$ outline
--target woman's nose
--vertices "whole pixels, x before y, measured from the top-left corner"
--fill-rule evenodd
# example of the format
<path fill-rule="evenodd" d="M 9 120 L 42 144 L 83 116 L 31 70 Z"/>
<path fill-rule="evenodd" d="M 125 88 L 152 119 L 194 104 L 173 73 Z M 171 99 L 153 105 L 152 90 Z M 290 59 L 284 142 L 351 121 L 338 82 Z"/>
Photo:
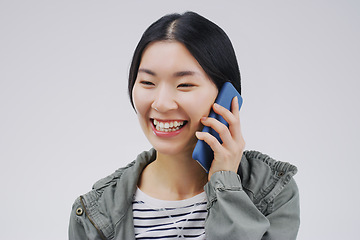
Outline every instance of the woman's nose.
<path fill-rule="evenodd" d="M 173 92 L 168 89 L 164 88 L 161 89 L 158 89 L 160 90 L 156 92 L 154 100 L 151 106 L 154 109 L 159 112 L 165 112 L 179 108 L 176 102 L 174 97 L 175 97 Z"/>

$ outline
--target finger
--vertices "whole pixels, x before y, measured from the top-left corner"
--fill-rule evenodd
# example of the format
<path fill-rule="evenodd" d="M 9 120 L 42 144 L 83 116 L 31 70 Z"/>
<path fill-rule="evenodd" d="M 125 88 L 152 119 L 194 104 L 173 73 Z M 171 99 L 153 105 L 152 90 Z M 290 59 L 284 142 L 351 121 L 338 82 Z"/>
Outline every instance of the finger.
<path fill-rule="evenodd" d="M 220 151 L 222 147 L 220 143 L 214 136 L 207 132 L 196 132 L 195 134 L 198 139 L 201 140 L 205 141 L 210 147 L 214 152 L 214 154 Z"/>
<path fill-rule="evenodd" d="M 224 118 L 224 120 L 230 124 L 233 120 L 234 117 L 232 112 L 227 109 L 224 107 L 216 103 L 213 106 L 213 108 L 214 112 L 220 115 Z"/>
<path fill-rule="evenodd" d="M 233 137 L 238 140 L 242 139 L 241 126 L 240 122 L 240 118 L 239 103 L 238 98 L 237 96 L 232 99 L 231 108 L 233 115 L 234 119 L 233 117 L 232 122 L 228 122 L 230 131 L 231 132 Z"/>
<path fill-rule="evenodd" d="M 229 128 L 225 125 L 216 119 L 212 118 L 202 118 L 201 121 L 203 125 L 210 127 L 218 133 L 223 143 L 224 144 L 228 146 L 229 146 L 232 141 L 233 141 Z"/>
<path fill-rule="evenodd" d="M 238 99 L 237 96 L 232 99 L 231 108 L 232 112 L 231 112 L 222 106 L 218 105 L 219 104 L 214 104 L 214 108 L 213 108 L 215 112 L 223 117 L 225 121 L 229 124 L 229 128 L 230 132 L 234 139 L 239 140 L 242 138 L 240 122 L 239 107 Z"/>
<path fill-rule="evenodd" d="M 232 99 L 231 108 L 231 112 L 232 112 L 234 116 L 238 116 L 239 114 L 239 104 L 238 97 L 236 96 Z"/>
<path fill-rule="evenodd" d="M 216 103 L 214 104 L 213 108 L 216 113 L 222 116 L 225 120 L 227 122 L 230 124 L 235 121 L 239 118 L 239 108 L 238 97 L 236 96 L 232 99 L 231 106 L 231 111 L 230 111 L 224 107 Z"/>

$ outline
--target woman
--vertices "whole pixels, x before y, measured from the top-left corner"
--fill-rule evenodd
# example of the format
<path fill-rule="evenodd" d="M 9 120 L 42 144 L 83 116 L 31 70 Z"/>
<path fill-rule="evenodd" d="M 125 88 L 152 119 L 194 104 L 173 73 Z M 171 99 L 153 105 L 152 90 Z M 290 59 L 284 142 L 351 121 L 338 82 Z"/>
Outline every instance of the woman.
<path fill-rule="evenodd" d="M 95 184 L 92 191 L 78 198 L 74 204 L 70 220 L 69 239 L 247 239 L 251 240 L 262 239 L 290 240 L 296 238 L 299 225 L 299 197 L 296 184 L 292 177 L 297 171 L 295 167 L 287 163 L 278 162 L 263 154 L 253 151 L 243 151 L 245 143 L 241 133 L 237 98 L 233 99 L 230 111 L 214 103 L 219 90 L 225 81 L 230 81 L 240 93 L 241 89 L 239 68 L 232 45 L 226 34 L 215 24 L 193 12 L 188 12 L 182 15 L 176 14 L 166 15 L 151 25 L 144 33 L 134 53 L 129 76 L 129 96 L 143 130 L 154 149 L 141 153 L 136 160 Z M 214 152 L 214 158 L 208 174 L 201 167 L 192 157 L 192 152 L 198 139 L 206 141 Z M 213 118 L 207 118 L 211 108 L 229 123 L 229 129 Z M 209 126 L 220 134 L 222 144 L 209 134 L 201 132 L 202 126 Z"/>

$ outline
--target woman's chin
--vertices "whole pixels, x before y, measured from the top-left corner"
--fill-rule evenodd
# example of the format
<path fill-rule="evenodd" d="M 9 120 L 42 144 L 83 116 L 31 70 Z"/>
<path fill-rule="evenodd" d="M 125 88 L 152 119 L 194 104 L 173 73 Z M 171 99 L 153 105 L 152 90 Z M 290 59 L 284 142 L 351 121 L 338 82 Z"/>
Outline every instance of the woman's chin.
<path fill-rule="evenodd" d="M 192 155 L 193 150 L 195 146 L 196 145 L 188 146 L 177 146 L 174 144 L 154 144 L 153 146 L 156 151 L 160 154 L 164 155 L 171 156 L 188 155 Z"/>
<path fill-rule="evenodd" d="M 175 156 L 180 154 L 184 152 L 179 148 L 173 147 L 157 146 L 153 146 L 158 153 L 164 155 Z"/>

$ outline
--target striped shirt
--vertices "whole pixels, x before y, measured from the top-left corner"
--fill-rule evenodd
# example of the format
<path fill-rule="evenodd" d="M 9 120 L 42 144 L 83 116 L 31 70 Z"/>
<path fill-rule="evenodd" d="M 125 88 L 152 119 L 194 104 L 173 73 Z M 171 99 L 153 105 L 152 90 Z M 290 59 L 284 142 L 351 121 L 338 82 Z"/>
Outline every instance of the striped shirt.
<path fill-rule="evenodd" d="M 133 215 L 136 240 L 153 239 L 180 239 L 203 240 L 205 239 L 205 219 L 207 215 L 207 201 L 205 191 L 191 198 L 177 201 L 166 201 L 153 198 L 147 195 L 139 189 L 136 190 L 133 202 Z"/>

